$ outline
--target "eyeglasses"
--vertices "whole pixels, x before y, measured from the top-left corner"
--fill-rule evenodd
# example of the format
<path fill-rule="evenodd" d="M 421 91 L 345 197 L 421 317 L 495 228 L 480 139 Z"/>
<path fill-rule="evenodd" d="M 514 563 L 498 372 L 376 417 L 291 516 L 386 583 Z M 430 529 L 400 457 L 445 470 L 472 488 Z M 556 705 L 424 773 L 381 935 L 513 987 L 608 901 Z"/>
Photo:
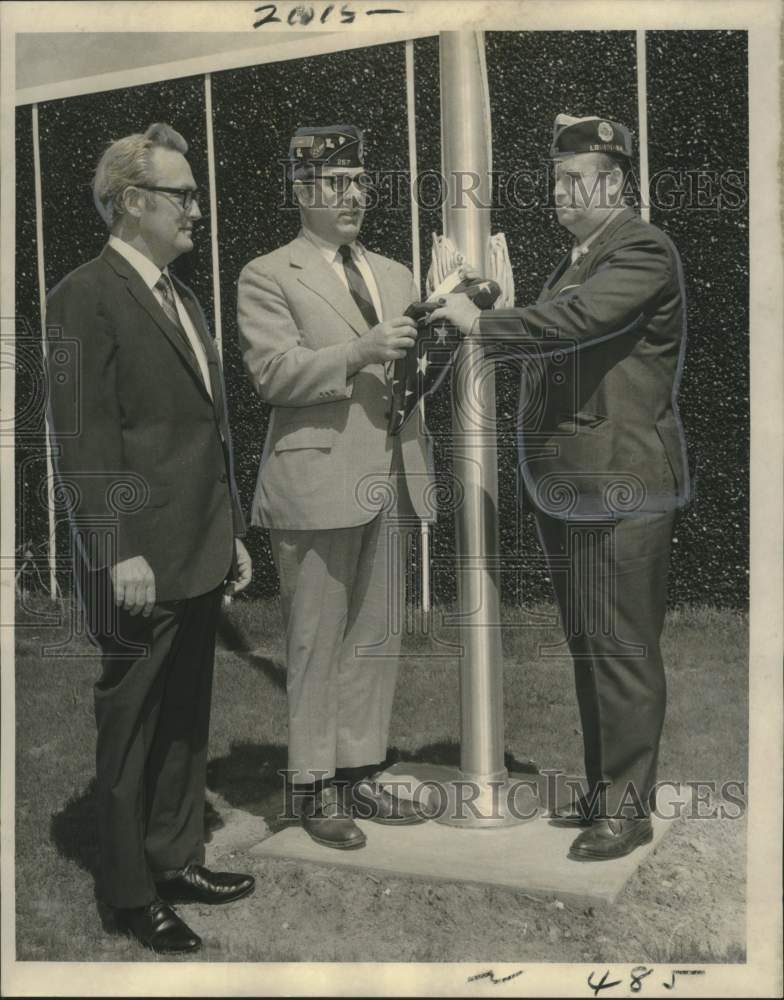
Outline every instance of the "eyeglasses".
<path fill-rule="evenodd" d="M 373 179 L 370 173 L 361 173 L 356 175 L 345 174 L 329 175 L 321 175 L 314 179 L 300 181 L 306 184 L 311 185 L 315 184 L 315 180 L 319 180 L 326 189 L 340 196 L 345 196 L 354 184 L 362 195 L 368 192 L 373 188 Z"/>
<path fill-rule="evenodd" d="M 138 184 L 133 186 L 143 190 L 163 193 L 172 195 L 178 197 L 183 211 L 186 212 L 190 210 L 192 203 L 198 205 L 203 193 L 199 188 L 177 188 L 160 186 L 142 185 Z"/>

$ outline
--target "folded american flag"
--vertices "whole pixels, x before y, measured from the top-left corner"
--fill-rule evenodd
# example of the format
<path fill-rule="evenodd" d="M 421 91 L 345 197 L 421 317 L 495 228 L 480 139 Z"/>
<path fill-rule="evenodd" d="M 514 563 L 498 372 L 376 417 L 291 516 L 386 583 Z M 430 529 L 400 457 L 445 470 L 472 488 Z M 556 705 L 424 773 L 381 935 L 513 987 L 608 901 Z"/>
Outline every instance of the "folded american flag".
<path fill-rule="evenodd" d="M 420 401 L 437 390 L 450 369 L 454 354 L 461 341 L 461 332 L 444 321 L 430 325 L 427 321 L 435 300 L 444 294 L 465 294 L 481 309 L 490 309 L 501 293 L 500 286 L 494 280 L 475 278 L 461 280 L 457 271 L 436 288 L 426 303 L 412 303 L 404 313 L 417 321 L 417 341 L 404 358 L 395 361 L 391 387 L 392 393 L 388 430 L 392 436 L 399 434 Z"/>

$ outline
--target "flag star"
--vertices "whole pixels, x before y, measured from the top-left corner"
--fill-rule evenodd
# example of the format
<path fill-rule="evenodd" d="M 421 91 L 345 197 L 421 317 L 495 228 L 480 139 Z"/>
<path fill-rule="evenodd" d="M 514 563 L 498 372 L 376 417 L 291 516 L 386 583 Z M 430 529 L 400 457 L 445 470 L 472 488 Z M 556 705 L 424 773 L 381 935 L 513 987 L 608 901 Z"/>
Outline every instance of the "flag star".
<path fill-rule="evenodd" d="M 446 344 L 447 332 L 445 328 L 440 328 L 436 336 L 436 340 L 437 344 Z"/>
<path fill-rule="evenodd" d="M 488 281 L 484 281 L 479 284 L 478 288 L 482 291 L 488 291 L 490 288 L 490 284 Z"/>
<path fill-rule="evenodd" d="M 405 416 L 405 410 L 402 409 L 397 411 L 401 418 Z"/>
<path fill-rule="evenodd" d="M 404 395 L 407 396 L 413 395 L 413 391 L 408 389 L 406 389 Z"/>
<path fill-rule="evenodd" d="M 423 354 L 417 361 L 417 373 L 426 374 L 428 368 L 430 364 L 426 354 Z"/>

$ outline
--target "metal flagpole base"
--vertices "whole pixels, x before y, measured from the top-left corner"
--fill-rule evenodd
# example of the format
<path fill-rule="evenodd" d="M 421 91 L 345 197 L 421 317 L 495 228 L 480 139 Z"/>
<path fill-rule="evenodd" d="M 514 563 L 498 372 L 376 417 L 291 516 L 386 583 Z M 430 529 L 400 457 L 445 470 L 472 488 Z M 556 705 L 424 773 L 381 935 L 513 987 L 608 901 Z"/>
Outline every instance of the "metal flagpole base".
<path fill-rule="evenodd" d="M 469 776 L 455 767 L 427 788 L 427 812 L 435 822 L 449 826 L 468 829 L 494 829 L 515 826 L 532 820 L 542 813 L 539 801 L 538 786 L 534 776 L 511 779 L 506 773 L 496 778 Z"/>

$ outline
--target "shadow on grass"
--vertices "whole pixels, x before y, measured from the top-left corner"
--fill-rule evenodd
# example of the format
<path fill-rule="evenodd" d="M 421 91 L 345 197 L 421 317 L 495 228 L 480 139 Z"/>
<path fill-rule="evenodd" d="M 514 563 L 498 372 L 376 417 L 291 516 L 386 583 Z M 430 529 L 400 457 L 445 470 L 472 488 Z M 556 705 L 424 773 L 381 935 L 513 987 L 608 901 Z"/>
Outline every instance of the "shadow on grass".
<path fill-rule="evenodd" d="M 223 613 L 219 620 L 217 635 L 221 644 L 226 650 L 235 654 L 254 669 L 261 673 L 277 687 L 281 690 L 286 691 L 286 672 L 285 667 L 265 656 L 256 653 L 246 634 L 240 626 L 227 615 Z"/>
<path fill-rule="evenodd" d="M 105 903 L 99 857 L 96 791 L 96 782 L 94 777 L 82 792 L 72 797 L 59 812 L 52 814 L 50 825 L 50 838 L 60 856 L 73 863 L 93 878 L 96 906 L 105 932 L 118 934 L 122 933 L 117 927 L 111 908 Z M 213 831 L 224 825 L 221 816 L 209 802 L 205 804 L 204 820 L 205 840 L 209 840 Z"/>

